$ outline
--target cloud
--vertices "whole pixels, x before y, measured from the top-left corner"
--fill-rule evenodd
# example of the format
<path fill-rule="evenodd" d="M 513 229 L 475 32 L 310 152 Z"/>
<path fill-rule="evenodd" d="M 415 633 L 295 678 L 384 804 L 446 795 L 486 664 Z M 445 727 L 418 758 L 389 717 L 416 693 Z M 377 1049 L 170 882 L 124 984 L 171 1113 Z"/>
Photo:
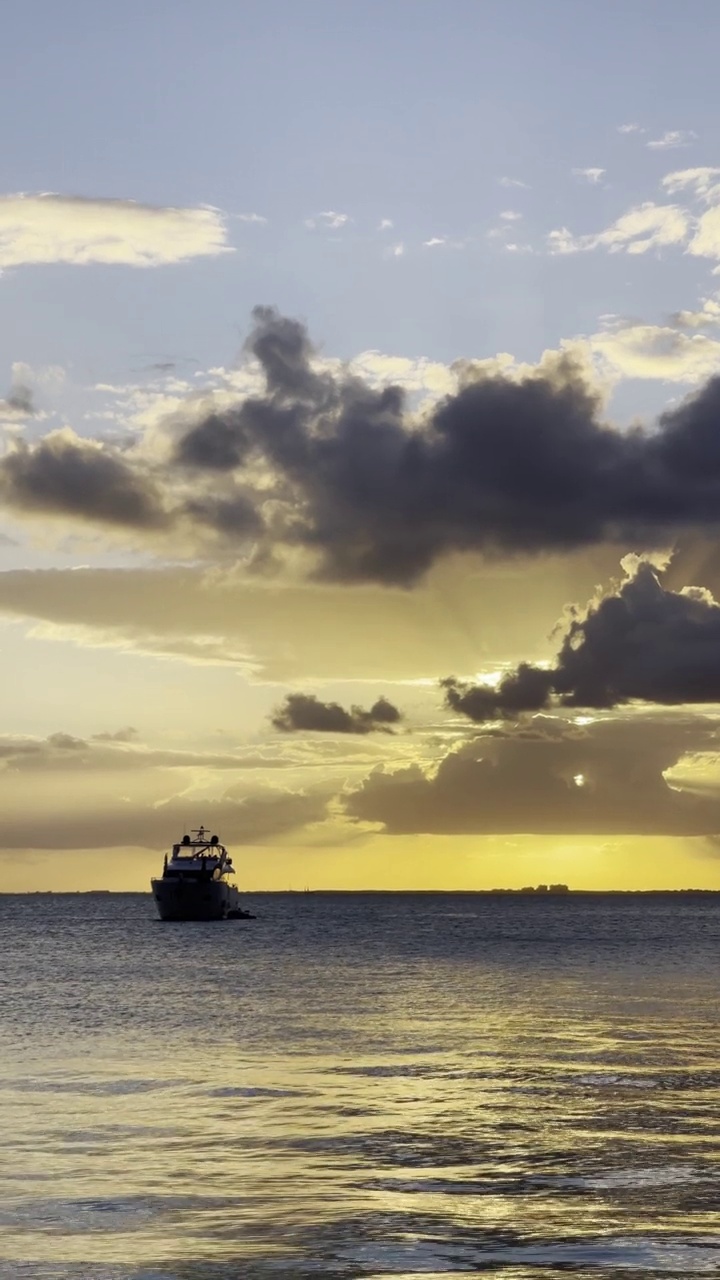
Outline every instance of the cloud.
<path fill-rule="evenodd" d="M 93 735 L 93 741 L 104 742 L 111 742 L 128 743 L 133 742 L 139 737 L 138 732 L 133 726 L 127 726 L 113 732 L 104 732 Z"/>
<path fill-rule="evenodd" d="M 576 253 L 587 246 L 581 240 L 574 237 L 567 227 L 555 229 L 548 233 L 547 240 L 549 252 L 553 255 L 563 255 Z"/>
<path fill-rule="evenodd" d="M 454 711 L 461 713 L 478 723 L 499 718 L 510 718 L 514 715 L 547 707 L 553 687 L 553 672 L 525 663 L 520 663 L 516 670 L 504 676 L 496 686 L 481 684 L 472 685 L 450 676 L 441 682 L 447 706 Z"/>
<path fill-rule="evenodd" d="M 330 210 L 322 212 L 305 220 L 305 226 L 309 229 L 313 230 L 317 229 L 338 230 L 347 226 L 352 220 L 348 214 L 338 212 Z"/>
<path fill-rule="evenodd" d="M 618 126 L 617 130 L 620 134 L 627 135 L 635 133 L 643 133 L 647 131 L 637 123 L 626 123 Z"/>
<path fill-rule="evenodd" d="M 0 268 L 39 263 L 67 263 L 85 265 L 90 263 L 123 264 L 139 267 L 158 266 L 231 251 L 227 243 L 224 217 L 218 210 L 210 208 L 181 208 L 153 206 L 122 199 L 99 199 L 51 194 L 30 195 L 20 194 L 0 197 Z"/>
<path fill-rule="evenodd" d="M 385 742 L 381 750 L 361 729 L 356 733 L 285 735 L 273 740 L 218 749 L 173 749 L 145 746 L 137 741 L 137 735 L 100 734 L 84 739 L 59 731 L 44 739 L 28 736 L 0 735 L 0 804 L 9 799 L 18 807 L 27 802 L 35 784 L 37 804 L 44 808 L 45 799 L 59 794 L 58 785 L 67 787 L 69 800 L 86 808 L 92 796 L 104 794 L 108 799 L 123 793 L 163 802 L 180 788 L 190 794 L 251 796 L 265 790 L 281 770 L 296 789 L 302 782 L 327 794 L 344 785 L 348 777 L 358 778 L 380 758 L 408 758 L 408 736 Z M 77 796 L 85 779 L 86 795 Z"/>
<path fill-rule="evenodd" d="M 662 185 L 671 195 L 683 191 L 688 191 L 709 206 L 692 224 L 693 234 L 686 251 L 692 255 L 718 259 L 720 254 L 720 168 L 706 166 L 674 171 L 663 178 Z"/>
<path fill-rule="evenodd" d="M 0 418 L 5 420 L 24 419 L 35 415 L 36 409 L 31 382 L 28 376 L 29 367 L 17 361 L 13 366 L 11 388 L 6 398 L 0 401 Z"/>
<path fill-rule="evenodd" d="M 387 255 L 396 258 L 404 256 L 405 252 L 405 246 L 403 242 L 398 242 L 389 249 Z"/>
<path fill-rule="evenodd" d="M 566 701 L 585 706 L 611 706 L 637 699 L 667 705 L 720 702 L 720 607 L 706 589 L 690 586 L 676 592 L 663 588 L 657 569 L 646 560 L 629 561 L 629 576 L 616 593 L 608 595 L 571 619 L 559 654 L 554 679 L 555 688 Z M 676 463 L 682 468 L 688 446 L 675 439 Z"/>
<path fill-rule="evenodd" d="M 10 389 L 5 399 L 0 401 L 0 420 L 8 426 L 30 418 L 38 420 L 49 417 L 49 414 L 40 410 L 36 402 L 35 394 L 38 387 L 46 390 L 51 389 L 56 392 L 62 385 L 65 377 L 64 370 L 57 366 L 33 367 L 24 361 L 15 361 L 12 365 L 12 373 Z"/>
<path fill-rule="evenodd" d="M 381 823 L 390 834 L 556 834 L 710 835 L 720 830 L 720 798 L 676 790 L 664 777 L 687 752 L 696 752 L 717 744 L 716 726 L 690 719 L 670 720 L 655 716 L 631 720 L 602 720 L 583 728 L 563 720 L 537 717 L 529 727 L 492 730 L 450 751 L 434 770 L 427 771 L 417 765 L 391 772 L 379 767 L 347 798 L 347 812 L 355 821 Z"/>
<path fill-rule="evenodd" d="M 239 221 L 249 224 L 266 225 L 268 221 L 266 217 L 253 212 L 249 213 L 243 213 L 233 214 L 232 216 Z"/>
<path fill-rule="evenodd" d="M 663 705 L 720 703 L 720 606 L 706 589 L 692 586 L 675 591 L 663 587 L 658 569 L 649 561 L 631 556 L 624 561 L 628 576 L 619 588 L 592 602 L 584 611 L 574 607 L 568 614 L 569 619 L 555 664 L 546 669 L 523 663 L 494 688 L 468 684 L 450 677 L 442 683 L 447 706 L 477 722 L 500 718 L 514 718 L 520 713 L 545 709 L 554 702 L 585 708 L 610 708 L 636 700 Z M 675 439 L 676 461 L 679 468 L 687 456 L 686 446 Z"/>
<path fill-rule="evenodd" d="M 672 196 L 683 190 L 690 190 L 699 197 L 706 199 L 715 199 L 720 193 L 718 182 L 720 178 L 720 168 L 705 166 L 671 172 L 662 179 L 662 185 Z"/>
<path fill-rule="evenodd" d="M 715 326 L 720 323 L 720 302 L 713 298 L 704 298 L 702 302 L 702 308 L 697 311 L 682 310 L 673 314 L 670 318 L 673 325 L 682 329 L 697 329 Z"/>
<path fill-rule="evenodd" d="M 334 679 L 395 680 L 440 679 L 448 670 L 474 671 L 480 654 L 486 662 L 516 661 L 527 655 L 528 626 L 540 636 L 548 635 L 568 599 L 585 599 L 617 569 L 617 550 L 604 548 L 596 552 L 482 564 L 465 556 L 445 557 L 412 592 L 368 584 L 357 585 L 284 581 L 283 586 L 237 569 L 163 568 L 20 570 L 0 574 L 0 613 L 6 619 L 20 620 L 43 641 L 113 649 L 193 664 L 226 664 L 248 673 L 250 678 L 285 685 Z M 552 656 L 545 646 L 534 656 Z M 388 643 L 378 644 L 377 635 L 388 636 Z M 437 694 L 429 689 L 426 696 L 434 702 Z"/>
<path fill-rule="evenodd" d="M 506 188 L 529 189 L 529 184 L 521 180 L 514 178 L 505 176 L 498 179 L 498 184 Z"/>
<path fill-rule="evenodd" d="M 712 379 L 694 397 L 646 428 L 618 431 L 604 421 L 602 398 L 588 352 L 614 363 L 648 360 L 652 370 L 680 380 L 716 364 L 717 344 L 702 335 L 629 329 L 597 335 L 581 349 L 546 353 L 537 366 L 517 367 L 507 360 L 457 362 L 454 388 L 443 398 L 414 411 L 400 385 L 379 386 L 342 365 L 319 365 L 305 327 L 267 308 L 257 308 L 247 353 L 263 371 L 264 387 L 217 401 L 191 400 L 186 415 L 180 405 L 159 449 L 112 447 L 58 431 L 31 445 L 21 443 L 0 461 L 0 500 L 22 515 L 59 517 L 128 531 L 135 547 L 142 534 L 154 549 L 163 536 L 174 555 L 228 565 L 240 559 L 247 574 L 412 586 L 436 563 L 453 553 L 477 552 L 491 556 L 568 551 L 602 543 L 646 549 L 667 544 L 681 531 L 717 528 L 720 521 L 720 469 L 713 438 L 704 424 L 720 411 L 720 381 Z M 687 454 L 682 469 L 675 465 L 680 447 Z"/>
<path fill-rule="evenodd" d="M 124 804 L 113 789 L 103 792 L 93 806 L 88 806 L 86 790 L 81 798 L 73 791 L 67 808 L 53 795 L 46 804 L 20 809 L 4 798 L 4 820 L 0 827 L 0 849 L 49 849 L 68 850 L 136 847 L 154 849 L 162 848 L 187 826 L 188 797 L 172 796 L 160 803 L 139 798 Z M 231 790 L 218 800 L 201 799 L 202 823 L 220 835 L 228 846 L 276 844 L 306 824 L 323 821 L 331 792 L 294 793 L 280 788 L 267 789 L 262 793 L 248 794 L 244 788 L 236 795 Z"/>
<path fill-rule="evenodd" d="M 507 210 L 500 213 L 500 218 L 508 222 L 512 222 L 520 220 L 523 216 L 522 213 L 512 210 Z"/>
<path fill-rule="evenodd" d="M 394 223 L 392 219 L 386 218 L 382 218 L 378 226 L 378 230 L 381 231 L 389 230 L 394 227 Z"/>
<path fill-rule="evenodd" d="M 366 734 L 373 731 L 392 732 L 389 726 L 400 722 L 401 714 L 395 706 L 383 697 L 379 698 L 368 711 L 356 705 L 348 711 L 339 704 L 322 702 L 315 695 L 287 694 L 284 704 L 273 713 L 271 720 L 274 727 L 284 732 L 305 731 L 348 734 Z"/>
<path fill-rule="evenodd" d="M 592 185 L 597 185 L 606 172 L 605 168 L 591 167 L 585 168 L 574 168 L 572 171 L 573 175 L 583 179 Z"/>
<path fill-rule="evenodd" d="M 90 522 L 142 529 L 157 529 L 168 523 L 158 492 L 150 479 L 130 467 L 118 453 L 76 436 L 67 428 L 50 434 L 32 448 L 20 440 L 0 461 L 0 501 L 13 510 L 53 516 L 68 516 Z"/>
<path fill-rule="evenodd" d="M 711 258 L 720 259 L 720 206 L 706 210 L 699 219 L 696 232 L 688 247 L 688 251 L 691 255 Z"/>
<path fill-rule="evenodd" d="M 147 773 L 159 770 L 204 770 L 233 771 L 259 767 L 266 769 L 272 767 L 273 761 L 264 759 L 256 752 L 253 756 L 243 752 L 224 752 L 154 749 L 138 746 L 136 730 L 126 729 L 113 734 L 101 733 L 86 740 L 64 732 L 55 732 L 45 739 L 0 737 L 0 768 L 4 774 L 75 772 L 86 775 L 101 773 L 126 774 Z"/>
<path fill-rule="evenodd" d="M 268 394 L 247 400 L 230 414 L 210 417 L 177 443 L 179 460 L 202 472 L 233 471 L 244 474 L 263 461 L 262 503 L 274 500 L 259 541 L 270 551 L 305 549 L 321 556 L 319 571 L 334 579 L 413 583 L 438 556 L 453 550 L 517 551 L 572 547 L 599 541 L 667 539 L 671 530 L 719 520 L 720 476 L 711 442 L 700 424 L 720 407 L 720 382 L 711 381 L 691 402 L 661 420 L 659 431 L 620 433 L 602 424 L 600 400 L 582 365 L 570 353 L 549 356 L 537 367 L 515 376 L 481 366 L 464 366 L 460 391 L 445 398 L 418 422 L 406 411 L 403 394 L 397 386 L 374 391 L 358 380 L 314 373 L 310 363 L 310 344 L 303 327 L 262 309 L 250 344 L 267 371 Z M 675 442 L 682 437 L 695 442 L 687 466 L 679 473 L 674 466 Z"/>
<path fill-rule="evenodd" d="M 549 232 L 548 243 L 551 254 L 566 254 L 605 248 L 612 252 L 626 252 L 634 255 L 646 252 L 650 249 L 685 243 L 691 228 L 691 223 L 688 213 L 677 205 L 659 205 L 647 202 L 623 214 L 609 227 L 598 233 L 574 237 L 566 227 Z"/>
<path fill-rule="evenodd" d="M 434 236 L 423 242 L 423 247 L 428 248 L 443 248 L 455 250 L 463 250 L 467 245 L 467 240 L 452 239 L 447 236 Z M 501 230 L 503 234 L 510 229 L 504 226 Z"/>
<path fill-rule="evenodd" d="M 698 134 L 691 130 L 671 130 L 664 133 L 660 138 L 648 141 L 646 145 L 648 148 L 656 150 L 664 150 L 687 146 L 697 139 Z"/>
<path fill-rule="evenodd" d="M 689 335 L 679 331 L 675 327 L 632 324 L 621 324 L 613 328 L 600 332 L 589 339 L 592 350 L 613 373 L 634 378 L 649 378 L 681 383 L 697 383 L 720 372 L 720 341 L 698 334 Z M 713 307 L 701 316 L 697 313 L 682 312 L 672 318 L 675 325 L 690 328 L 697 328 L 714 321 Z"/>

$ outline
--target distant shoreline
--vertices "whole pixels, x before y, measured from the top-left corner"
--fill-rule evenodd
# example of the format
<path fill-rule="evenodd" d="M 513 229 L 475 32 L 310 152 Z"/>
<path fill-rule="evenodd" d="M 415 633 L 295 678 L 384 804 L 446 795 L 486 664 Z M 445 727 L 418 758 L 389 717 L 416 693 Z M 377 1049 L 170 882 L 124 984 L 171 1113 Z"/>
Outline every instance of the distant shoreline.
<path fill-rule="evenodd" d="M 578 889 L 559 892 L 541 892 L 531 889 L 367 889 L 247 889 L 242 891 L 243 896 L 315 896 L 442 896 L 481 896 L 497 898 L 512 897 L 526 897 L 535 900 L 565 900 L 569 897 L 605 896 L 710 895 L 720 895 L 720 889 L 699 888 L 615 889 Z M 0 897 L 84 897 L 88 896 L 115 897 L 152 897 L 150 893 L 143 890 L 36 890 L 15 891 L 0 890 Z"/>

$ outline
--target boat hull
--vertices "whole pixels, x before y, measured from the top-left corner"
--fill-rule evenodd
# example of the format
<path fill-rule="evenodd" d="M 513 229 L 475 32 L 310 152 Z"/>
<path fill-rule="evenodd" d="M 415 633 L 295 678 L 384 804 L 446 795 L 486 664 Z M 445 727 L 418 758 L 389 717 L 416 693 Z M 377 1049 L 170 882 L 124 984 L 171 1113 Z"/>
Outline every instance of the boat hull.
<path fill-rule="evenodd" d="M 211 921 L 227 919 L 228 913 L 239 908 L 239 893 L 234 887 L 221 881 L 192 882 L 166 878 L 151 880 L 152 892 L 160 919 L 166 921 Z"/>

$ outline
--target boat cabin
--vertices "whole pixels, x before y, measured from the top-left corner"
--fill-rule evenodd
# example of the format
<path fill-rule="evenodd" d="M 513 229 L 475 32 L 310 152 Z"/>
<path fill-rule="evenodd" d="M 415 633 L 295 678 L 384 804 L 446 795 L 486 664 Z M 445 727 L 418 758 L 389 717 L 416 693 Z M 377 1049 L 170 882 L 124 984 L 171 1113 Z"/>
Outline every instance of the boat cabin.
<path fill-rule="evenodd" d="M 205 829 L 201 827 L 183 836 L 181 841 L 173 845 L 170 858 L 164 857 L 163 877 L 182 877 L 219 879 L 234 870 L 231 860 L 224 845 L 221 844 L 217 835 L 208 836 Z"/>

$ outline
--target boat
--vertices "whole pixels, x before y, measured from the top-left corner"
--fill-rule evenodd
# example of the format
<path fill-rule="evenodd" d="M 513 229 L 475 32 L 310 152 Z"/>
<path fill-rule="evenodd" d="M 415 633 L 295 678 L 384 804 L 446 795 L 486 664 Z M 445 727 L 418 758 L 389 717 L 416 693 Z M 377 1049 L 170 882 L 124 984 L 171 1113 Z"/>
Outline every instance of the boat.
<path fill-rule="evenodd" d="M 238 889 L 229 879 L 235 873 L 231 857 L 217 835 L 209 835 L 203 826 L 182 837 L 181 841 L 173 845 L 170 857 L 165 856 L 162 876 L 151 879 L 152 892 L 160 919 L 166 921 L 254 919 L 253 915 L 242 908 Z"/>

